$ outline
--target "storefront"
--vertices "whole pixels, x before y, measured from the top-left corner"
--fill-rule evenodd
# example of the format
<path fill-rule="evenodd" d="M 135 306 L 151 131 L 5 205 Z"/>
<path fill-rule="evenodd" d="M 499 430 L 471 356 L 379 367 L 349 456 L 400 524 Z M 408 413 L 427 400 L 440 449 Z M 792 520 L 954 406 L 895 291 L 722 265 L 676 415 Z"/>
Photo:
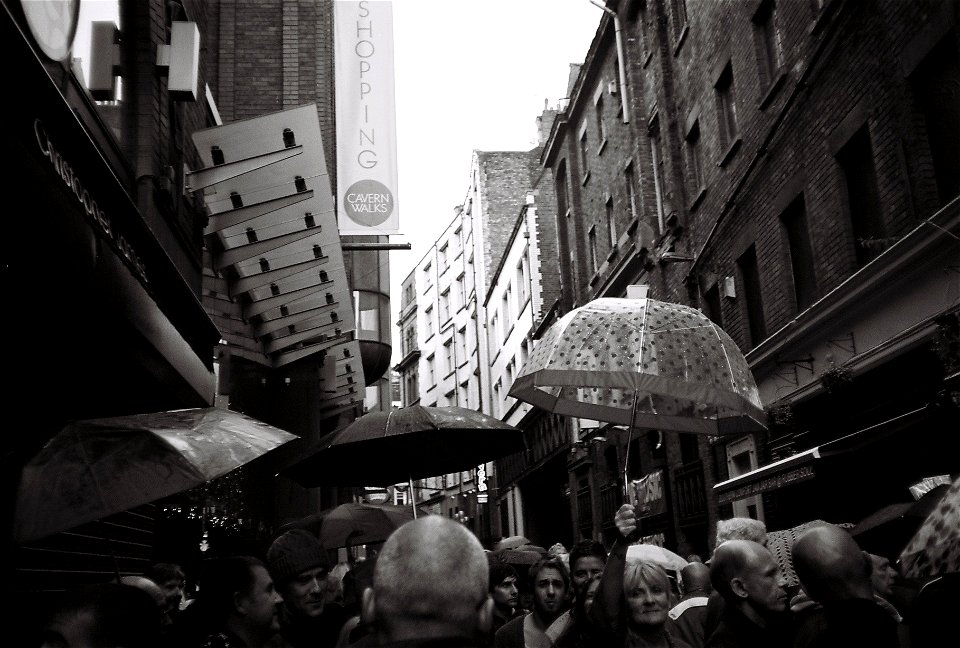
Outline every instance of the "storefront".
<path fill-rule="evenodd" d="M 5 233 L 3 237 L 3 292 L 6 308 L 3 331 L 7 343 L 6 366 L 10 374 L 4 391 L 6 423 L 3 521 L 8 544 L 20 467 L 69 420 L 212 405 L 216 383 L 212 351 L 221 336 L 199 302 L 200 240 L 175 242 L 169 231 L 157 231 L 144 220 L 137 182 L 97 106 L 66 62 L 47 57 L 27 31 L 17 2 L 6 2 L 0 12 L 0 32 L 12 90 L 4 107 L 6 131 L 0 145 L 4 166 Z M 122 521 L 109 521 L 19 547 L 7 547 L 9 583 L 27 599 L 29 590 L 54 590 L 85 582 L 94 582 L 115 571 L 138 572 L 151 557 L 152 510 L 125 513 Z M 183 251 L 194 250 L 196 265 L 174 263 L 190 255 Z"/>

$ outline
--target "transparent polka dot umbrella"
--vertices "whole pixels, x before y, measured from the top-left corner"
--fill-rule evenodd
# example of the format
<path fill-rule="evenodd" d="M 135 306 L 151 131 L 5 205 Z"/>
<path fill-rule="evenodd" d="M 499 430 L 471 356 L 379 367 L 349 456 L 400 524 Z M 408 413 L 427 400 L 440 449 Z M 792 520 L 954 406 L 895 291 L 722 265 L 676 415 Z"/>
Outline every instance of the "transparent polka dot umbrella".
<path fill-rule="evenodd" d="M 765 428 L 765 417 L 755 380 L 741 351 L 729 336 L 701 312 L 688 306 L 649 299 L 599 298 L 565 315 L 545 332 L 510 389 L 509 395 L 553 413 L 601 421 L 630 427 L 720 435 L 736 434 Z"/>

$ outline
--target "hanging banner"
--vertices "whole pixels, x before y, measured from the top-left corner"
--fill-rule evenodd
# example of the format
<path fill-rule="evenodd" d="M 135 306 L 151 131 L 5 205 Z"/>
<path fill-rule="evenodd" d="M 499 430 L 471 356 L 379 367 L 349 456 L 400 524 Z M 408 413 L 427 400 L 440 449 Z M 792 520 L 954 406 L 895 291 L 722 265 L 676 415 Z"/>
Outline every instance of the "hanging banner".
<path fill-rule="evenodd" d="M 335 63 L 337 150 L 337 204 L 339 232 L 343 235 L 385 235 L 398 233 L 397 176 L 392 5 L 388 0 L 336 0 L 335 5 Z"/>

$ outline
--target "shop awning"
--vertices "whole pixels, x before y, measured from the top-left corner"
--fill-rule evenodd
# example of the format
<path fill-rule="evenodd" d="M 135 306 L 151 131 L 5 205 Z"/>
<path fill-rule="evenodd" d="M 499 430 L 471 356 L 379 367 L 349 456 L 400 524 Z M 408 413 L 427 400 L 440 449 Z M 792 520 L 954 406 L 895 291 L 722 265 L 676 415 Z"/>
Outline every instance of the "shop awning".
<path fill-rule="evenodd" d="M 716 484 L 712 487 L 718 498 L 718 502 L 722 504 L 742 499 L 813 479 L 816 475 L 817 463 L 824 458 L 848 453 L 892 434 L 906 426 L 914 423 L 930 408 L 920 407 L 869 427 L 817 446 Z"/>

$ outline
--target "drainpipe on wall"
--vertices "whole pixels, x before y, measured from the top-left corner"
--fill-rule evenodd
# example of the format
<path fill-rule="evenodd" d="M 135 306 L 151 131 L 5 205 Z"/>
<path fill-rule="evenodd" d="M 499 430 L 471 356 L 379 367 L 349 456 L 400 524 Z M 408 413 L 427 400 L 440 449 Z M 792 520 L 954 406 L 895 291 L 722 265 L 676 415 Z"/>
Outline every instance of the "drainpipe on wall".
<path fill-rule="evenodd" d="M 621 98 L 623 118 L 623 123 L 630 123 L 628 107 L 628 89 L 625 62 L 626 59 L 623 42 L 621 25 L 617 13 L 605 5 L 595 0 L 588 0 L 593 4 L 598 7 L 611 16 L 614 24 L 618 62 L 618 68 L 621 94 Z"/>

